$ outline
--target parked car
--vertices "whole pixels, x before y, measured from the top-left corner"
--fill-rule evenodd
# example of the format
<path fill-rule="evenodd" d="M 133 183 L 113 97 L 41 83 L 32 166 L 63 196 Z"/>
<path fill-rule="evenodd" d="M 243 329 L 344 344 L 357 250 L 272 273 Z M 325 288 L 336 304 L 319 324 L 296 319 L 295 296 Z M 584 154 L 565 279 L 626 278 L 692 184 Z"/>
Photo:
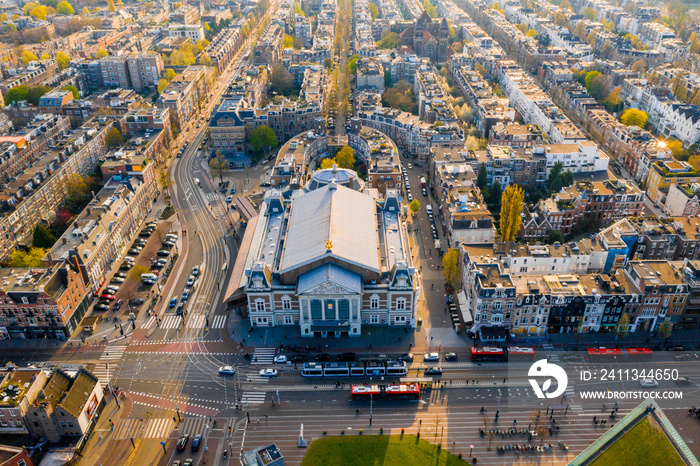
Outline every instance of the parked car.
<path fill-rule="evenodd" d="M 97 310 L 101 311 L 105 311 L 109 310 L 109 305 L 101 303 L 99 303 L 95 305 L 94 309 Z"/>
<path fill-rule="evenodd" d="M 432 366 L 427 368 L 426 368 L 424 372 L 425 375 L 442 375 L 442 370 L 440 367 Z"/>
<path fill-rule="evenodd" d="M 145 301 L 141 298 L 137 298 L 130 301 L 132 302 L 129 302 L 133 305 L 142 305 L 144 302 Z"/>
<path fill-rule="evenodd" d="M 193 466 L 194 464 L 194 463 L 193 459 L 189 458 L 183 462 L 182 466 Z"/>
<path fill-rule="evenodd" d="M 337 356 L 336 359 L 339 362 L 352 362 L 356 360 L 356 354 L 351 352 L 347 353 L 342 353 Z"/>
<path fill-rule="evenodd" d="M 146 238 L 151 236 L 152 232 L 151 230 L 145 229 L 141 231 L 138 236 Z"/>
<path fill-rule="evenodd" d="M 128 254 L 132 255 L 136 255 L 140 254 L 141 250 L 136 248 L 132 248 L 128 250 Z"/>
<path fill-rule="evenodd" d="M 179 438 L 176 447 L 177 451 L 180 452 L 184 451 L 189 439 L 189 435 L 185 434 L 181 434 Z"/>
<path fill-rule="evenodd" d="M 262 369 L 259 373 L 260 376 L 270 378 L 277 377 L 278 373 L 279 372 L 275 369 L 271 369 L 267 368 L 269 369 Z"/>
<path fill-rule="evenodd" d="M 220 367 L 218 371 L 220 375 L 234 375 L 235 373 L 235 368 L 229 365 L 224 366 Z"/>
<path fill-rule="evenodd" d="M 331 356 L 329 354 L 325 353 L 320 353 L 322 354 L 317 355 L 315 359 L 320 362 L 326 362 L 331 360 Z"/>
<path fill-rule="evenodd" d="M 152 266 L 153 268 L 158 269 L 162 269 L 167 264 L 164 262 L 154 262 L 154 263 Z"/>
<path fill-rule="evenodd" d="M 124 283 L 125 279 L 120 277 L 116 277 L 116 276 L 111 279 L 111 283 L 115 283 L 119 284 Z"/>
<path fill-rule="evenodd" d="M 174 308 L 176 306 L 177 302 L 177 298 L 172 298 L 169 303 L 169 308 Z"/>
<path fill-rule="evenodd" d="M 106 293 L 103 293 L 100 297 L 101 299 L 105 299 L 111 301 L 115 300 L 115 299 L 114 295 Z"/>
<path fill-rule="evenodd" d="M 126 274 L 121 272 L 115 274 L 115 277 L 122 278 L 126 278 Z"/>
<path fill-rule="evenodd" d="M 424 187 L 422 190 L 422 195 L 425 197 L 427 197 L 428 194 L 426 189 Z"/>
<path fill-rule="evenodd" d="M 667 348 L 668 351 L 685 351 L 685 347 L 681 345 L 675 345 Z"/>
<path fill-rule="evenodd" d="M 122 299 L 118 299 L 115 304 L 113 309 L 115 310 L 119 310 L 121 307 L 123 301 Z"/>
<path fill-rule="evenodd" d="M 413 167 L 411 163 L 408 163 L 407 167 L 408 169 L 412 169 Z"/>
<path fill-rule="evenodd" d="M 127 270 L 134 266 L 132 265 L 134 264 L 127 262 L 123 262 L 120 266 L 120 270 Z"/>
<path fill-rule="evenodd" d="M 290 358 L 290 361 L 294 363 L 302 363 L 307 361 L 308 359 L 306 355 L 304 355 L 298 354 L 300 355 L 295 355 Z"/>
<path fill-rule="evenodd" d="M 276 363 L 281 364 L 287 363 L 287 356 L 285 355 L 277 355 L 279 356 L 275 356 L 273 360 L 275 364 Z"/>
<path fill-rule="evenodd" d="M 117 293 L 119 289 L 118 287 L 113 285 L 110 285 L 106 287 L 104 291 L 108 294 L 112 294 L 113 295 Z"/>
<path fill-rule="evenodd" d="M 399 355 L 397 359 L 400 361 L 404 361 L 409 362 L 413 361 L 413 354 L 411 353 L 404 353 L 406 354 Z"/>
<path fill-rule="evenodd" d="M 424 361 L 429 362 L 435 362 L 439 361 L 439 354 L 437 353 L 428 353 L 424 355 Z"/>

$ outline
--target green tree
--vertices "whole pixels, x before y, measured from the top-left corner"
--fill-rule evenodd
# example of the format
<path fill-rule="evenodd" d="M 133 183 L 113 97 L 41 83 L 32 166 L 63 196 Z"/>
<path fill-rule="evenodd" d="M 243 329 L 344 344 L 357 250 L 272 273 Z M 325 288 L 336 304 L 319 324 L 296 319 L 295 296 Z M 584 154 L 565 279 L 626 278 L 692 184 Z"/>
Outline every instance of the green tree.
<path fill-rule="evenodd" d="M 74 99 L 76 99 L 76 100 L 80 98 L 79 90 L 74 86 L 72 85 L 67 85 L 62 88 L 62 90 L 66 91 L 70 91 L 73 95 Z"/>
<path fill-rule="evenodd" d="M 49 11 L 47 7 L 42 5 L 41 5 L 32 9 L 29 13 L 29 15 L 36 19 L 46 21 Z"/>
<path fill-rule="evenodd" d="M 164 78 L 166 80 L 169 82 L 175 77 L 176 77 L 177 73 L 173 70 L 174 69 L 168 68 L 165 73 Z"/>
<path fill-rule="evenodd" d="M 209 66 L 213 66 L 213 62 L 211 57 L 208 53 L 204 52 L 199 56 L 199 63 L 202 65 Z"/>
<path fill-rule="evenodd" d="M 10 267 L 19 268 L 36 267 L 40 267 L 45 264 L 41 261 L 48 251 L 48 249 L 40 248 L 36 248 L 32 247 L 27 252 L 18 250 L 11 252 L 8 265 Z"/>
<path fill-rule="evenodd" d="M 223 181 L 223 175 L 226 165 L 226 161 L 221 152 L 221 150 L 217 150 L 215 155 L 210 160 L 209 165 L 211 169 L 219 175 L 221 183 Z"/>
<path fill-rule="evenodd" d="M 85 16 L 89 16 L 90 12 L 86 5 L 81 11 L 81 14 Z"/>
<path fill-rule="evenodd" d="M 658 337 L 665 340 L 665 342 L 669 339 L 672 333 L 672 324 L 670 323 L 661 323 L 657 328 L 657 333 Z"/>
<path fill-rule="evenodd" d="M 70 63 L 70 57 L 67 53 L 60 51 L 56 53 L 56 61 L 60 70 L 62 70 L 68 67 Z"/>
<path fill-rule="evenodd" d="M 566 240 L 562 232 L 558 230 L 549 230 L 548 233 L 548 242 L 549 244 L 553 244 L 556 242 L 562 243 Z"/>
<path fill-rule="evenodd" d="M 646 112 L 638 110 L 639 109 L 629 108 L 623 112 L 623 113 L 620 117 L 620 121 L 624 124 L 628 126 L 637 126 L 643 129 L 648 119 L 648 115 Z"/>
<path fill-rule="evenodd" d="M 483 162 L 479 167 L 477 178 L 477 187 L 481 190 L 483 195 L 483 193 L 487 186 L 487 175 L 485 165 Z"/>
<path fill-rule="evenodd" d="M 32 243 L 33 247 L 40 248 L 51 248 L 56 241 L 56 239 L 47 228 L 42 225 L 38 225 L 34 228 L 33 235 L 33 239 Z"/>
<path fill-rule="evenodd" d="M 643 60 L 639 60 L 632 64 L 631 69 L 636 72 L 639 76 L 643 76 L 646 68 L 646 64 Z"/>
<path fill-rule="evenodd" d="M 250 142 L 252 149 L 256 152 L 261 152 L 270 148 L 277 146 L 277 139 L 274 131 L 266 125 L 262 125 L 255 128 L 251 133 Z"/>
<path fill-rule="evenodd" d="M 678 157 L 682 155 L 683 151 L 683 146 L 680 140 L 673 140 L 671 141 L 666 141 L 666 145 L 671 152 L 674 157 Z"/>
<path fill-rule="evenodd" d="M 373 19 L 376 19 L 380 17 L 380 13 L 378 7 L 375 3 L 369 3 L 368 8 L 370 12 Z"/>
<path fill-rule="evenodd" d="M 124 138 L 120 131 L 116 127 L 112 127 L 108 132 L 105 138 L 106 146 L 110 148 L 114 148 L 121 147 L 124 143 Z"/>
<path fill-rule="evenodd" d="M 293 46 L 293 37 L 289 35 L 285 34 L 283 38 L 282 44 L 282 48 L 292 48 Z"/>
<path fill-rule="evenodd" d="M 4 98 L 6 106 L 14 102 L 27 101 L 28 95 L 29 87 L 25 85 L 21 85 L 16 87 L 9 89 L 7 93 Z"/>
<path fill-rule="evenodd" d="M 460 278 L 459 255 L 459 251 L 451 247 L 444 255 L 442 259 L 442 268 L 441 272 L 447 284 L 453 288 L 457 288 L 459 284 Z"/>
<path fill-rule="evenodd" d="M 601 76 L 600 72 L 593 70 L 595 71 L 589 71 L 585 76 L 585 80 L 584 80 L 586 88 L 589 89 L 594 78 Z"/>
<path fill-rule="evenodd" d="M 409 207 L 409 208 L 413 213 L 414 214 L 418 212 L 420 208 L 420 202 L 417 200 L 419 199 L 414 199 L 410 202 Z"/>
<path fill-rule="evenodd" d="M 500 232 L 503 241 L 515 241 L 515 236 L 519 230 L 521 223 L 521 215 L 523 207 L 524 195 L 523 189 L 516 185 L 510 185 L 502 192 L 500 218 Z"/>
<path fill-rule="evenodd" d="M 355 162 L 354 150 L 345 144 L 337 153 L 335 157 L 336 162 L 338 163 L 339 167 L 349 169 L 353 169 Z"/>
<path fill-rule="evenodd" d="M 63 15 L 72 15 L 76 13 L 71 5 L 71 4 L 66 1 L 61 1 L 61 2 L 57 4 L 56 9 L 57 13 Z"/>
<path fill-rule="evenodd" d="M 40 85 L 33 86 L 29 89 L 27 97 L 28 102 L 34 105 L 39 105 L 39 99 L 46 93 L 50 92 L 51 88 L 47 86 L 39 84 Z"/>
<path fill-rule="evenodd" d="M 319 166 L 319 169 L 323 170 L 332 168 L 333 166 L 334 165 L 338 165 L 335 159 L 333 158 L 323 158 Z"/>
<path fill-rule="evenodd" d="M 294 84 L 294 78 L 284 65 L 277 63 L 272 66 L 271 77 L 270 79 L 271 83 L 271 90 L 280 95 L 289 95 L 293 92 Z"/>
<path fill-rule="evenodd" d="M 33 2 L 29 2 L 25 4 L 24 4 L 22 8 L 22 10 L 23 14 L 28 16 L 30 11 L 36 7 L 39 6 L 39 3 Z"/>
<path fill-rule="evenodd" d="M 390 32 L 384 36 L 381 40 L 376 43 L 378 49 L 392 49 L 397 47 L 399 36 L 396 32 Z"/>
<path fill-rule="evenodd" d="M 46 60 L 51 58 L 49 54 L 45 52 L 38 58 L 41 60 Z"/>
<path fill-rule="evenodd" d="M 95 58 L 98 59 L 103 58 L 108 56 L 110 54 L 104 49 L 98 49 L 95 55 Z"/>
<path fill-rule="evenodd" d="M 109 12 L 114 12 L 116 11 L 116 7 L 114 3 L 114 0 L 106 0 L 108 7 Z"/>
<path fill-rule="evenodd" d="M 157 86 L 157 90 L 158 94 L 161 94 L 166 87 L 167 87 L 169 83 L 167 79 L 163 78 L 161 78 L 158 82 Z"/>
<path fill-rule="evenodd" d="M 332 63 L 333 64 L 332 60 L 330 57 L 326 57 L 324 60 L 324 67 L 328 69 L 329 71 L 332 67 Z"/>
<path fill-rule="evenodd" d="M 128 277 L 133 281 L 137 282 L 141 282 L 141 277 L 142 275 L 150 272 L 150 271 L 146 266 L 142 265 L 136 265 L 130 269 Z"/>
<path fill-rule="evenodd" d="M 615 326 L 614 330 L 617 338 L 621 340 L 625 338 L 629 333 L 630 316 L 626 313 L 623 313 L 621 317 L 618 320 Z"/>
<path fill-rule="evenodd" d="M 28 64 L 32 61 L 38 60 L 38 58 L 33 52 L 29 51 L 23 51 L 21 54 L 21 60 L 24 65 Z"/>

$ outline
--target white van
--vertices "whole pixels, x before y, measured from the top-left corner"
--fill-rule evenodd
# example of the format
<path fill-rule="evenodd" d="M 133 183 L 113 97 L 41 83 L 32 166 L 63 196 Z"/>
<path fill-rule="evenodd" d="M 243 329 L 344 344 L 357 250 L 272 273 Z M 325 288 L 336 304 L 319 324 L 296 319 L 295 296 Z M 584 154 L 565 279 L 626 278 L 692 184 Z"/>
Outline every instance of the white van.
<path fill-rule="evenodd" d="M 426 210 L 428 213 L 432 213 L 433 209 L 432 210 L 432 206 L 433 205 L 429 204 L 426 206 Z"/>

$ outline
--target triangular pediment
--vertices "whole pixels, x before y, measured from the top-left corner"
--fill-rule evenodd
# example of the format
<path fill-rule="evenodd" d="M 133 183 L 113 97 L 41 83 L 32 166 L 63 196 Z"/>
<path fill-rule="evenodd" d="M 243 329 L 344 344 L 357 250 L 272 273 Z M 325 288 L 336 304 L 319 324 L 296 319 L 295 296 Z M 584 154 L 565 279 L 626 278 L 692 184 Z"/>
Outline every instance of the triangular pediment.
<path fill-rule="evenodd" d="M 333 281 L 330 280 L 323 282 L 315 287 L 304 291 L 299 294 L 305 295 L 338 295 L 357 294 L 357 291 L 347 287 L 341 285 Z"/>

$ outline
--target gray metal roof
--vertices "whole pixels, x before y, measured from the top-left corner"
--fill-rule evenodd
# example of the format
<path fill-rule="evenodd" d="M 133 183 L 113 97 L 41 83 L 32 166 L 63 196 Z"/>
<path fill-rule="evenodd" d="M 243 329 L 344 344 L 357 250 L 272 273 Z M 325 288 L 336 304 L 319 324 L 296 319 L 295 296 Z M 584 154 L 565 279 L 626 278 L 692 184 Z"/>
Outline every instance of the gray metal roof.
<path fill-rule="evenodd" d="M 328 254 L 347 263 L 353 264 L 378 273 L 380 269 L 378 253 L 378 238 L 376 212 L 376 206 L 373 198 L 348 188 L 332 183 L 326 186 L 294 198 L 288 225 L 288 231 L 279 272 L 284 273 L 315 261 Z M 329 252 L 327 245 L 331 246 Z"/>
<path fill-rule="evenodd" d="M 362 282 L 361 277 L 357 274 L 332 263 L 328 263 L 300 276 L 298 282 L 297 293 L 300 294 L 314 289 L 323 283 L 327 283 L 334 284 L 346 289 L 353 293 L 361 294 L 362 288 Z"/>

